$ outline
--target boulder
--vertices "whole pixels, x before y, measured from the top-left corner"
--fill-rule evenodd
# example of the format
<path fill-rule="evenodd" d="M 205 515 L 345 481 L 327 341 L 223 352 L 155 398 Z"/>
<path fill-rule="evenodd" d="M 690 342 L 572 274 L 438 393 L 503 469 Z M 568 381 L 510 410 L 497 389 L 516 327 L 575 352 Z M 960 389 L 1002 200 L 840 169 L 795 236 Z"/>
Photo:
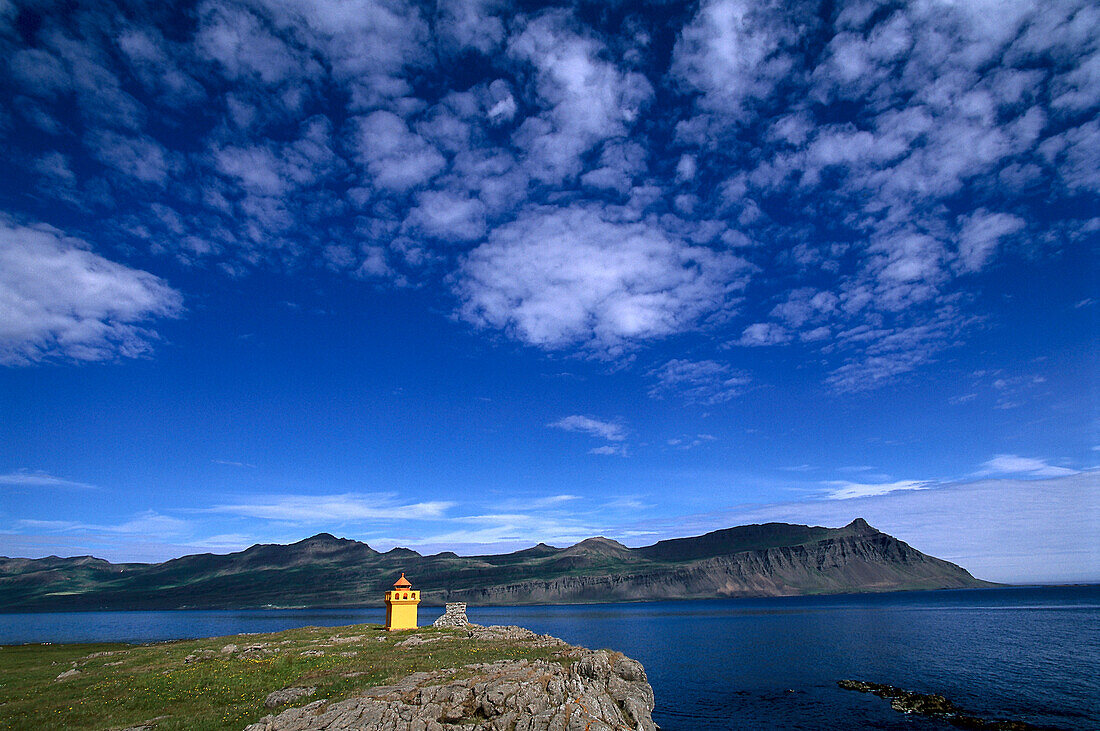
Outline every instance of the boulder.
<path fill-rule="evenodd" d="M 77 676 L 81 674 L 81 671 L 74 667 L 59 674 L 55 679 L 55 681 L 61 681 L 66 680 Z"/>

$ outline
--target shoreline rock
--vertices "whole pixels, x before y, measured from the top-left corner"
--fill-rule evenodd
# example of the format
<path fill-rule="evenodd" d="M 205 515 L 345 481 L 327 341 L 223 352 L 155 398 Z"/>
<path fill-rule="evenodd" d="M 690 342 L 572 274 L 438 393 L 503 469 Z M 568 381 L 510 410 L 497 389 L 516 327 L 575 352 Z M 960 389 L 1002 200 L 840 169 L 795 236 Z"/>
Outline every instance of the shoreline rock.
<path fill-rule="evenodd" d="M 971 715 L 940 694 L 923 694 L 905 690 L 891 685 L 852 680 L 841 680 L 836 683 L 842 689 L 872 694 L 890 701 L 891 707 L 896 711 L 908 714 L 913 713 L 940 719 L 958 728 L 991 731 L 1060 731 L 1054 727 L 1038 726 L 1021 721 L 1000 719 L 985 719 Z"/>
<path fill-rule="evenodd" d="M 507 660 L 411 674 L 394 685 L 369 688 L 352 697 L 334 702 L 320 700 L 265 717 L 244 731 L 350 731 L 354 730 L 389 731 L 512 731 L 565 731 L 576 728 L 591 731 L 658 731 L 651 716 L 654 705 L 653 692 L 641 663 L 616 652 L 575 647 L 554 638 L 517 627 L 482 627 L 471 624 L 468 635 L 472 640 L 523 639 L 558 650 L 547 660 Z"/>

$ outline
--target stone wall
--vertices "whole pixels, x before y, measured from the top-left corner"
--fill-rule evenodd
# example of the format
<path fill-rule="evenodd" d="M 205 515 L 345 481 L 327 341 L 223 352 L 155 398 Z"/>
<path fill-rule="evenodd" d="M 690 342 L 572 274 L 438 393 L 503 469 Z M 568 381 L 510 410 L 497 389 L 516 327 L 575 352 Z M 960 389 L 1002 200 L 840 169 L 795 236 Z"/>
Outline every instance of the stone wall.
<path fill-rule="evenodd" d="M 464 627 L 469 624 L 466 614 L 466 603 L 447 603 L 445 613 L 433 622 L 433 626 L 440 627 Z"/>

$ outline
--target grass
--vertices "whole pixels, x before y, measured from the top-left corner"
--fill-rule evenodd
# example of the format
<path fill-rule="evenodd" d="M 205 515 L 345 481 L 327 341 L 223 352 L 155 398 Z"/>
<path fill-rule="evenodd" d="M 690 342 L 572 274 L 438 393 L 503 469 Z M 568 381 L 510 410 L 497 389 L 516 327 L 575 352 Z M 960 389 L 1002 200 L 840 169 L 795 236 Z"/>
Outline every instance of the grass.
<path fill-rule="evenodd" d="M 506 659 L 553 658 L 555 648 L 536 647 L 524 641 L 490 641 L 469 639 L 459 630 L 427 628 L 388 633 L 378 625 L 355 625 L 344 627 L 309 627 L 276 633 L 234 636 L 143 645 L 89 644 L 0 646 L 0 729 L 119 729 L 155 720 L 157 731 L 181 729 L 240 729 L 274 711 L 263 706 L 269 692 L 292 686 L 317 686 L 317 692 L 277 710 L 318 700 L 340 700 L 371 686 L 390 684 L 411 673 Z M 415 634 L 432 641 L 405 647 L 395 645 Z M 75 667 L 80 673 L 59 681 L 58 675 Z M 229 644 L 237 645 L 237 651 L 221 652 Z"/>

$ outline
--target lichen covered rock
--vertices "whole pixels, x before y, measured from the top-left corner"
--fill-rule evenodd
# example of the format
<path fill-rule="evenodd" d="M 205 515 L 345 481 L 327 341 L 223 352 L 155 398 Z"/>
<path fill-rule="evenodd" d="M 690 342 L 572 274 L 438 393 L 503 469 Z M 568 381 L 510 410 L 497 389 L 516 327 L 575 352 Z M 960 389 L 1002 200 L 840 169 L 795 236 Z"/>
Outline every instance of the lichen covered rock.
<path fill-rule="evenodd" d="M 409 675 L 396 685 L 371 688 L 354 697 L 336 702 L 318 701 L 266 717 L 245 731 L 468 731 L 475 729 L 506 731 L 657 731 L 651 717 L 654 696 L 641 664 L 618 653 L 573 647 L 552 638 L 543 638 L 520 628 L 473 628 L 482 637 L 516 634 L 517 630 L 560 649 L 548 660 L 509 660 Z"/>
<path fill-rule="evenodd" d="M 289 687 L 270 693 L 265 700 L 265 706 L 268 708 L 274 708 L 294 701 L 301 697 L 311 695 L 316 692 L 316 687 Z"/>

